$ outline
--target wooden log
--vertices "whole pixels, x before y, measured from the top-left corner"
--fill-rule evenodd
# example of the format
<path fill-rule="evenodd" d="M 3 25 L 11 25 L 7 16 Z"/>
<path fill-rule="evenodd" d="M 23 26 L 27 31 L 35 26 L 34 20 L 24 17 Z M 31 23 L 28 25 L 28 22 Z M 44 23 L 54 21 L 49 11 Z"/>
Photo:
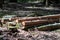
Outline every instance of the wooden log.
<path fill-rule="evenodd" d="M 27 18 L 22 18 L 18 20 L 19 22 L 28 21 L 36 20 L 40 20 L 42 18 L 36 17 L 25 17 Z"/>
<path fill-rule="evenodd" d="M 31 26 L 40 24 L 46 22 L 46 20 L 37 20 L 33 21 L 23 21 L 22 24 L 24 26 Z"/>
<path fill-rule="evenodd" d="M 51 31 L 56 29 L 60 29 L 60 23 L 58 23 L 56 24 L 46 25 L 38 27 L 38 30 L 41 31 Z"/>
<path fill-rule="evenodd" d="M 30 26 L 34 26 L 43 24 L 49 22 L 46 20 L 36 20 L 34 21 L 23 21 L 22 24 L 24 27 Z"/>
<path fill-rule="evenodd" d="M 60 27 L 60 26 L 51 26 L 47 27 L 42 28 L 44 27 L 41 28 L 38 28 L 39 31 L 51 31 L 57 29 L 59 29 Z"/>
<path fill-rule="evenodd" d="M 48 19 L 46 20 L 51 19 L 59 19 L 60 18 L 60 14 L 55 14 L 57 15 L 49 15 L 37 17 L 23 17 L 19 19 L 19 22 L 26 21 L 38 20 L 43 19 Z"/>
<path fill-rule="evenodd" d="M 22 24 L 24 27 L 36 26 L 38 25 L 45 24 L 54 23 L 58 21 L 56 20 L 36 20 L 32 21 L 23 21 Z"/>

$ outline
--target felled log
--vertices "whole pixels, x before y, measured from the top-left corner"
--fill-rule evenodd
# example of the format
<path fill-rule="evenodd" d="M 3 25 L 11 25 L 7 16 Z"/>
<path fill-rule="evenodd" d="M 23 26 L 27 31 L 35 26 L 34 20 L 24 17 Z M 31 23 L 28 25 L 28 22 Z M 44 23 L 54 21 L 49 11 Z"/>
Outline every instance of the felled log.
<path fill-rule="evenodd" d="M 49 15 L 37 17 L 23 17 L 19 19 L 19 22 L 26 21 L 38 20 L 43 19 L 50 19 L 48 20 L 52 19 L 56 19 L 54 20 L 58 19 L 59 21 L 60 15 L 60 14 L 55 14 L 57 15 Z"/>
<path fill-rule="evenodd" d="M 49 22 L 46 20 L 36 20 L 34 21 L 23 21 L 22 24 L 24 27 L 30 26 L 34 26 L 43 24 Z"/>
<path fill-rule="evenodd" d="M 38 20 L 42 19 L 38 17 L 23 17 L 25 18 L 21 18 L 18 20 L 19 22 L 26 21 Z"/>
<path fill-rule="evenodd" d="M 41 20 L 35 21 L 37 20 L 33 21 L 23 21 L 22 24 L 24 26 L 30 26 L 37 25 L 41 23 L 46 22 L 46 20 Z"/>
<path fill-rule="evenodd" d="M 29 27 L 27 26 L 31 27 L 29 26 L 35 26 L 39 25 L 44 24 L 54 23 L 58 21 L 56 20 L 35 20 L 31 21 L 23 21 L 22 24 L 24 27 Z"/>
<path fill-rule="evenodd" d="M 48 26 L 46 27 L 38 28 L 39 31 L 51 31 L 57 29 L 59 29 L 60 27 L 60 26 Z"/>
<path fill-rule="evenodd" d="M 38 27 L 38 30 L 41 31 L 51 31 L 56 29 L 60 29 L 60 23 L 56 23 L 52 24 L 45 25 Z"/>

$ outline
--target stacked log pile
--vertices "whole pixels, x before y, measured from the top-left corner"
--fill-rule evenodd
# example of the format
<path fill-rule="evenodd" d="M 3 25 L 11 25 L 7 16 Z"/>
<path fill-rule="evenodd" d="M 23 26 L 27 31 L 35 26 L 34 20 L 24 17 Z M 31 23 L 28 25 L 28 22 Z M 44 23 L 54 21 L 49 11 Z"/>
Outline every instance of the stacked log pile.
<path fill-rule="evenodd" d="M 15 20 L 19 20 L 17 21 L 19 22 L 23 25 L 21 26 L 27 27 L 36 26 L 40 25 L 49 24 L 57 22 L 59 22 L 60 16 L 60 14 L 55 14 L 57 15 L 50 15 L 46 16 L 34 17 L 18 17 L 10 19 L 13 21 Z"/>
<path fill-rule="evenodd" d="M 22 25 L 27 26 L 32 26 L 41 24 L 48 23 L 52 23 L 59 22 L 60 14 L 55 14 L 57 15 L 51 15 L 38 17 L 28 17 L 19 19 L 18 21 L 22 23 Z M 37 20 L 38 20 L 38 21 L 37 22 Z"/>

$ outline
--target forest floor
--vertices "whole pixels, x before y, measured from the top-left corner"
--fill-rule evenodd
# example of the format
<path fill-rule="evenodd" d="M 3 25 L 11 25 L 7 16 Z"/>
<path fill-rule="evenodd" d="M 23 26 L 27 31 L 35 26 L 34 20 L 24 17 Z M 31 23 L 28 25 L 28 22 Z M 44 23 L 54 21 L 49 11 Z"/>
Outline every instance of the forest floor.
<path fill-rule="evenodd" d="M 60 40 L 60 32 L 54 32 L 42 31 L 34 30 L 36 31 L 28 31 L 20 30 L 19 28 L 19 32 L 11 33 L 13 32 L 2 32 L 3 35 L 0 35 L 0 39 L 3 40 Z"/>

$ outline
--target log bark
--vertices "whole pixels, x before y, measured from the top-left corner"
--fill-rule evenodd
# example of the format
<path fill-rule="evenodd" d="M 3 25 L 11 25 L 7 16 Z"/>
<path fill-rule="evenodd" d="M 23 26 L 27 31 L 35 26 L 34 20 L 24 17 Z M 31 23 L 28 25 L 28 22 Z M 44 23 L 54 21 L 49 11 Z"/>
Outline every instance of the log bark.
<path fill-rule="evenodd" d="M 29 21 L 36 20 L 47 19 L 48 20 L 49 19 L 53 19 L 51 20 L 55 19 L 59 19 L 60 18 L 60 14 L 55 14 L 57 15 L 50 15 L 46 16 L 34 17 L 25 17 L 19 18 L 19 22 L 25 21 Z"/>
<path fill-rule="evenodd" d="M 36 17 L 25 17 L 27 18 L 22 18 L 18 20 L 19 22 L 28 21 L 36 20 L 40 20 L 42 18 Z"/>
<path fill-rule="evenodd" d="M 25 28 L 26 27 L 37 26 L 42 24 L 46 24 L 53 23 L 57 22 L 57 20 L 35 20 L 33 21 L 23 21 L 22 24 Z"/>
<path fill-rule="evenodd" d="M 38 28 L 39 31 L 51 31 L 56 29 L 60 29 L 60 25 L 58 26 L 59 25 L 55 26 L 49 26 Z"/>

